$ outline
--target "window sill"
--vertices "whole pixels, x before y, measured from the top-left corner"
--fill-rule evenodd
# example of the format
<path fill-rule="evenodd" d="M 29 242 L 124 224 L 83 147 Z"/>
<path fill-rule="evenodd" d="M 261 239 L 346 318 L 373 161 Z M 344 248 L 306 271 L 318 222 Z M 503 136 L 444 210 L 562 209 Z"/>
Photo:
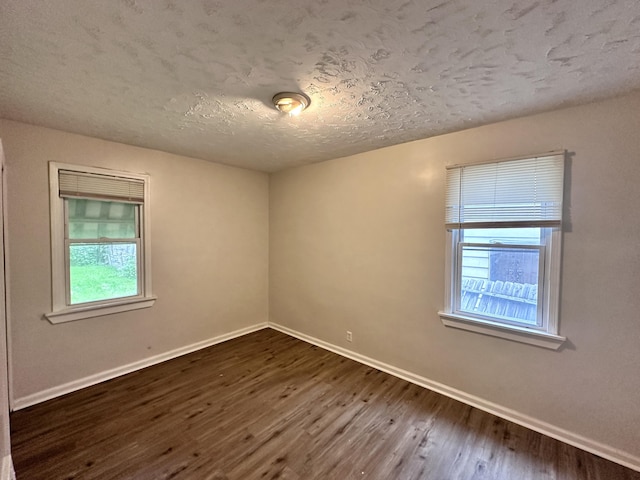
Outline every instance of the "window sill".
<path fill-rule="evenodd" d="M 508 326 L 491 322 L 440 311 L 438 313 L 441 319 L 442 323 L 446 326 L 507 339 L 518 342 L 530 344 L 546 348 L 556 350 L 566 341 L 566 337 L 561 336 L 545 332 L 537 331 L 521 327 L 512 326 Z"/>
<path fill-rule="evenodd" d="M 44 315 L 50 323 L 56 324 L 79 320 L 94 317 L 106 315 L 150 307 L 154 304 L 157 297 L 153 296 L 145 297 L 131 299 L 124 299 L 120 301 L 110 302 L 102 304 L 95 304 L 78 307 L 73 307 L 49 313 Z"/>

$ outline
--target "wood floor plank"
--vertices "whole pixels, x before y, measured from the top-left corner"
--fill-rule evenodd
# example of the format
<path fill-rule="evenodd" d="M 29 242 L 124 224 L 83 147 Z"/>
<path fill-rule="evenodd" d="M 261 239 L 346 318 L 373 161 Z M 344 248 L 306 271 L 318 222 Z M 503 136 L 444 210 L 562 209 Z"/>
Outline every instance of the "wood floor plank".
<path fill-rule="evenodd" d="M 283 334 L 266 329 L 11 414 L 13 460 L 19 480 L 121 480 L 125 479 L 180 480 L 300 480 L 304 479 L 435 480 L 640 480 L 640 474 L 456 401 Z"/>

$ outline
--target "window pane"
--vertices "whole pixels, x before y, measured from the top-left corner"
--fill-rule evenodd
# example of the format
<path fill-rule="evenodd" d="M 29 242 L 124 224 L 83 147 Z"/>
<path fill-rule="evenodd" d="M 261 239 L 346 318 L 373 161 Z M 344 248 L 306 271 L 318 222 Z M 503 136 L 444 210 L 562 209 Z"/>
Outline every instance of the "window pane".
<path fill-rule="evenodd" d="M 501 319 L 528 325 L 538 325 L 537 302 L 538 304 L 540 250 L 536 249 L 462 246 L 461 262 L 460 302 L 459 310 L 463 312 Z"/>
<path fill-rule="evenodd" d="M 68 213 L 68 234 L 70 239 L 87 239 L 110 238 L 114 239 L 131 238 L 137 238 L 136 218 L 135 213 L 137 205 L 128 203 L 119 202 L 66 198 Z"/>
<path fill-rule="evenodd" d="M 71 244 L 69 248 L 70 268 L 70 303 L 74 304 L 132 296 L 138 295 L 137 248 L 136 243 L 102 243 L 98 244 Z"/>
<path fill-rule="evenodd" d="M 529 245 L 541 245 L 541 236 L 542 228 L 536 227 L 530 227 L 526 228 L 497 228 L 475 229 L 465 229 L 461 230 L 462 234 L 462 240 L 466 243 L 508 244 Z"/>

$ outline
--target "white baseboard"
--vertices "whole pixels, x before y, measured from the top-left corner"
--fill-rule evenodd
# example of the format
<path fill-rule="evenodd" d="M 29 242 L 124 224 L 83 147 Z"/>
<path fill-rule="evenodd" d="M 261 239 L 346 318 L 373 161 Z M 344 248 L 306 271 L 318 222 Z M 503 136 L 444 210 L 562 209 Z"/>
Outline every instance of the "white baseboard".
<path fill-rule="evenodd" d="M 235 338 L 269 327 L 281 332 L 338 354 L 459 401 L 581 449 L 640 472 L 640 458 L 629 453 L 598 442 L 492 402 L 365 356 L 272 322 L 265 322 L 183 347 L 136 362 L 90 376 L 17 399 L 13 402 L 12 409 L 17 410 L 141 369 Z M 15 479 L 11 457 L 7 456 L 1 461 L 0 480 Z"/>
<path fill-rule="evenodd" d="M 16 480 L 16 478 L 11 455 L 8 455 L 2 458 L 2 462 L 0 466 L 0 480 Z"/>
<path fill-rule="evenodd" d="M 235 338 L 269 327 L 265 322 L 248 327 L 176 349 L 138 361 L 86 377 L 20 398 L 15 399 L 12 404 L 12 410 L 19 410 L 41 402 L 97 384 L 171 359 Z"/>
<path fill-rule="evenodd" d="M 364 364 L 464 403 L 563 442 L 640 472 L 640 458 L 629 453 L 592 440 L 545 422 L 492 402 L 417 375 L 321 340 L 269 321 L 269 327 L 291 336 Z"/>

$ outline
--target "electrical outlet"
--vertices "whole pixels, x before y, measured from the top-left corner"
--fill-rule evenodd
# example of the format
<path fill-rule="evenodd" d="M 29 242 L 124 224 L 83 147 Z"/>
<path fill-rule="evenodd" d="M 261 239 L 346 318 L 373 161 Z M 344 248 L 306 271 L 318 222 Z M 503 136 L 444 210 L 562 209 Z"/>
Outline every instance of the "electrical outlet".
<path fill-rule="evenodd" d="M 348 342 L 352 342 L 352 333 L 351 331 L 347 331 L 346 334 L 346 339 Z"/>

